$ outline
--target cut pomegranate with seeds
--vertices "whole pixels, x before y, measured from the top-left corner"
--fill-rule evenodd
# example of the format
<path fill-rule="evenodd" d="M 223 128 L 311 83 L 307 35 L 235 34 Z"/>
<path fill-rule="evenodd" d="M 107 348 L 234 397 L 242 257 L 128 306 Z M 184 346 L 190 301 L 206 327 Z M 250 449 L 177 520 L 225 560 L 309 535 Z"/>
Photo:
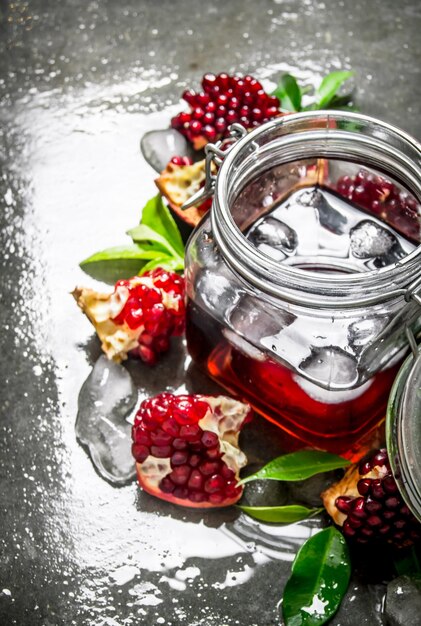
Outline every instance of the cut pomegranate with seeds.
<path fill-rule="evenodd" d="M 238 445 L 239 433 L 243 425 L 251 419 L 251 409 L 248 405 L 224 396 L 215 397 L 199 395 L 175 395 L 163 393 L 153 398 L 143 401 L 136 416 L 132 432 L 133 443 L 132 451 L 137 463 L 138 480 L 142 488 L 149 493 L 162 499 L 188 507 L 218 507 L 232 505 L 242 496 L 242 487 L 238 486 L 239 471 L 248 461 Z M 212 449 L 212 460 L 208 455 Z M 179 427 L 178 433 L 175 424 Z"/>
<path fill-rule="evenodd" d="M 119 362 L 129 355 L 141 359 L 149 364 L 155 364 L 160 354 L 168 350 L 170 337 L 183 334 L 185 320 L 184 279 L 177 274 L 158 267 L 140 276 L 136 276 L 128 280 L 121 280 L 116 283 L 113 293 L 107 294 L 98 293 L 90 289 L 78 288 L 74 290 L 73 294 L 78 304 L 93 324 L 102 343 L 102 349 L 109 358 Z"/>
<path fill-rule="evenodd" d="M 260 82 L 250 76 L 231 76 L 225 73 L 217 75 L 209 73 L 203 76 L 201 85 L 203 91 L 196 93 L 192 90 L 186 90 L 181 97 L 191 106 L 189 112 L 181 112 L 171 120 L 172 126 L 185 136 L 193 145 L 194 149 L 201 149 L 209 141 L 213 141 L 228 136 L 227 126 L 241 119 L 241 123 L 248 129 L 281 114 L 279 110 L 280 102 L 277 97 L 268 95 L 264 90 Z M 209 118 L 207 114 L 216 112 L 216 118 Z"/>
<path fill-rule="evenodd" d="M 379 175 L 374 174 L 366 170 L 362 169 L 353 177 L 345 175 L 339 178 L 336 183 L 336 191 L 340 194 L 377 216 L 406 236 L 418 242 L 420 241 L 420 229 L 419 218 L 421 209 L 416 200 L 407 193 L 401 190 L 391 182 Z"/>
<path fill-rule="evenodd" d="M 421 540 L 421 525 L 410 511 L 400 495 L 398 487 L 392 474 L 386 448 L 371 452 L 369 457 L 357 465 L 351 466 L 345 474 L 342 480 L 328 488 L 322 495 L 325 508 L 336 524 L 342 528 L 343 533 L 347 538 L 359 543 L 387 542 L 397 547 L 407 547 Z"/>

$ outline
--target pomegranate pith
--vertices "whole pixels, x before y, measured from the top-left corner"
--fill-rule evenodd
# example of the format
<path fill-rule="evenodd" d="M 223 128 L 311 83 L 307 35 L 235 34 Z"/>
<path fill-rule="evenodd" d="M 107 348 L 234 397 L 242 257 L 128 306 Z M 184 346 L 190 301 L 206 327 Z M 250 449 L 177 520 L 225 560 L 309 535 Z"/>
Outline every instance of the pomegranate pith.
<path fill-rule="evenodd" d="M 360 463 L 349 468 L 341 481 L 328 488 L 322 495 L 323 502 L 327 511 L 338 526 L 342 527 L 343 534 L 349 539 L 361 544 L 377 542 L 386 542 L 398 547 L 407 547 L 421 540 L 421 525 L 411 512 L 401 496 L 394 478 L 392 474 L 386 449 L 380 449 L 372 452 L 369 457 Z"/>
<path fill-rule="evenodd" d="M 163 392 L 158 396 L 143 401 L 136 416 L 132 432 L 133 443 L 132 452 L 136 460 L 138 479 L 142 488 L 150 494 L 179 505 L 200 508 L 228 506 L 238 501 L 242 494 L 242 487 L 238 487 L 239 471 L 248 461 L 238 445 L 239 432 L 243 425 L 251 419 L 251 410 L 248 405 L 224 396 L 215 397 L 200 395 L 175 395 Z"/>
<path fill-rule="evenodd" d="M 160 268 L 156 268 L 139 276 L 117 282 L 112 294 L 101 294 L 89 289 L 75 289 L 73 294 L 78 304 L 94 325 L 102 344 L 102 349 L 109 358 L 118 361 L 124 360 L 128 355 L 139 358 L 149 364 L 154 364 L 160 354 L 168 350 L 170 337 L 183 334 L 185 320 L 184 279 L 177 274 Z"/>
<path fill-rule="evenodd" d="M 245 128 L 249 129 L 259 125 L 279 115 L 280 100 L 275 96 L 269 95 L 265 92 L 261 83 L 251 76 L 230 75 L 223 73 L 216 75 L 210 73 L 203 76 L 201 85 L 203 90 L 197 93 L 190 89 L 183 92 L 182 97 L 189 105 L 189 111 L 180 113 L 171 119 L 171 124 L 190 141 L 195 149 L 202 149 L 206 143 L 228 136 L 228 126 L 235 122 L 240 122 Z"/>

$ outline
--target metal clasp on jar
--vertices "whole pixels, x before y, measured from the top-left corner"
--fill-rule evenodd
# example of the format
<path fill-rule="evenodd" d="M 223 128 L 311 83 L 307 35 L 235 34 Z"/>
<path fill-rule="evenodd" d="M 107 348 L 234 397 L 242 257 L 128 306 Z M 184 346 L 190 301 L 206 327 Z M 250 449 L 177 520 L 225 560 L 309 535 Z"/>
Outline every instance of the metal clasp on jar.
<path fill-rule="evenodd" d="M 182 211 L 194 206 L 200 204 L 213 195 L 215 187 L 216 175 L 212 171 L 212 164 L 214 163 L 219 167 L 225 158 L 237 141 L 247 135 L 247 130 L 240 123 L 235 123 L 230 126 L 229 130 L 231 138 L 218 141 L 215 144 L 209 143 L 205 146 L 206 161 L 205 162 L 205 170 L 206 178 L 204 186 L 197 192 L 186 202 L 181 207 Z"/>

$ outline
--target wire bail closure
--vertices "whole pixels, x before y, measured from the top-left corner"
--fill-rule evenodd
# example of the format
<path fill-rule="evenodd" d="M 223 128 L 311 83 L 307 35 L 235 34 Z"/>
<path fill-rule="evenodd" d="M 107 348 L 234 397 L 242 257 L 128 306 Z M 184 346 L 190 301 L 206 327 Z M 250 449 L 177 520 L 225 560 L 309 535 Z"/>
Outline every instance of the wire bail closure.
<path fill-rule="evenodd" d="M 235 144 L 242 138 L 247 135 L 247 129 L 238 123 L 234 123 L 229 128 L 231 139 L 224 139 L 217 142 L 215 144 L 209 143 L 205 146 L 205 173 L 206 177 L 204 187 L 202 188 L 187 200 L 181 207 L 182 211 L 201 203 L 212 196 L 215 188 L 216 176 L 212 171 L 212 164 L 220 166 L 224 159 Z M 228 143 L 231 144 L 224 150 L 220 148 Z"/>

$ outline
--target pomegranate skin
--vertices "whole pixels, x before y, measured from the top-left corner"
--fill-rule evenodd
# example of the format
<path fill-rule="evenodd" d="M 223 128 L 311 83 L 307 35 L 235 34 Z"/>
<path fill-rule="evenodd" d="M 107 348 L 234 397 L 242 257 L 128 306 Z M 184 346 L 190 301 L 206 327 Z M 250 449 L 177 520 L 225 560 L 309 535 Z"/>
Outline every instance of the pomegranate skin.
<path fill-rule="evenodd" d="M 157 396 L 143 401 L 136 416 L 132 432 L 133 443 L 132 452 L 135 458 L 139 484 L 149 494 L 172 503 L 193 508 L 210 508 L 228 506 L 238 501 L 242 494 L 242 487 L 238 486 L 239 471 L 248 461 L 238 445 L 239 433 L 243 425 L 251 419 L 251 410 L 248 405 L 224 396 L 178 395 L 162 393 Z"/>

